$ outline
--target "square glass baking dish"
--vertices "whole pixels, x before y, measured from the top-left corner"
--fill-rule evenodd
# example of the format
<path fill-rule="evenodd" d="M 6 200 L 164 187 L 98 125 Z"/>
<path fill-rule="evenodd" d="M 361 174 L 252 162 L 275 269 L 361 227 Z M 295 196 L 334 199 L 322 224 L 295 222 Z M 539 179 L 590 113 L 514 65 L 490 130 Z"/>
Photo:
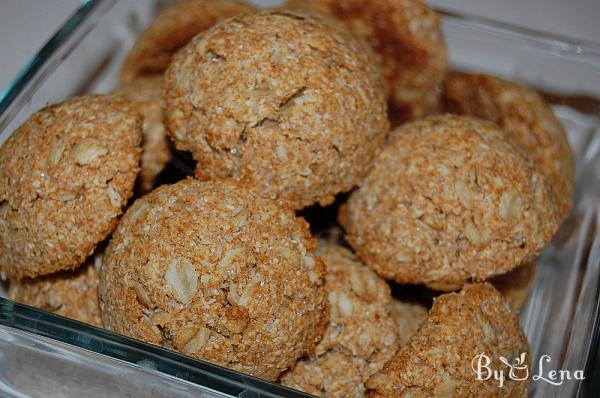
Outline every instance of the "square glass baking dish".
<path fill-rule="evenodd" d="M 577 163 L 577 201 L 572 213 L 539 260 L 535 284 L 520 317 L 532 349 L 532 375 L 540 374 L 539 361 L 546 354 L 552 359 L 542 363 L 544 377 L 552 370 L 584 371 L 585 380 L 566 380 L 557 386 L 540 379 L 531 381 L 530 397 L 598 396 L 597 360 L 599 325 L 598 321 L 600 272 L 600 100 L 600 45 L 537 33 L 497 22 L 443 12 L 445 33 L 453 68 L 492 73 L 532 85 L 544 93 L 567 128 Z M 306 395 L 229 370 L 36 309 L 29 308 L 0 297 L 0 396 L 16 397 L 81 396 L 271 397 L 275 396 L 302 397 Z M 4 142 L 18 125 L 44 105 L 75 95 L 109 91 L 115 87 L 121 61 L 137 35 L 164 1 L 156 0 L 89 0 L 64 24 L 6 89 L 0 93 L 0 143 Z M 254 1 L 263 5 L 277 5 L 278 1 Z"/>

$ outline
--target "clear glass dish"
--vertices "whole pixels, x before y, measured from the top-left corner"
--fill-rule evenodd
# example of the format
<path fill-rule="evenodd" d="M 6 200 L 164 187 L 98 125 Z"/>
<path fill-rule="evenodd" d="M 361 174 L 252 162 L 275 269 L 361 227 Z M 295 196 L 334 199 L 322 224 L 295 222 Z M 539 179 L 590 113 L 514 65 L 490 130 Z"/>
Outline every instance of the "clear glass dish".
<path fill-rule="evenodd" d="M 600 270 L 600 72 L 600 44 L 573 41 L 489 21 L 445 13 L 444 28 L 454 68 L 492 73 L 533 85 L 544 93 L 567 128 L 577 165 L 577 201 L 572 213 L 555 238 L 539 259 L 536 280 L 528 301 L 521 313 L 521 322 L 532 347 L 532 375 L 539 373 L 539 359 L 548 354 L 553 360 L 542 363 L 545 376 L 551 370 L 584 370 L 585 381 L 567 380 L 556 386 L 542 380 L 532 380 L 530 397 L 598 396 L 596 369 L 599 327 L 598 323 Z M 0 395 L 12 397 L 33 396 L 134 396 L 267 397 L 276 396 L 301 397 L 306 395 L 229 370 L 39 310 L 21 306 L 0 296 Z M 92 0 L 83 2 L 81 7 L 48 42 L 0 96 L 0 143 L 4 142 L 14 129 L 36 110 L 49 103 L 83 93 L 106 92 L 115 87 L 120 63 L 137 34 L 148 22 L 162 1 Z"/>

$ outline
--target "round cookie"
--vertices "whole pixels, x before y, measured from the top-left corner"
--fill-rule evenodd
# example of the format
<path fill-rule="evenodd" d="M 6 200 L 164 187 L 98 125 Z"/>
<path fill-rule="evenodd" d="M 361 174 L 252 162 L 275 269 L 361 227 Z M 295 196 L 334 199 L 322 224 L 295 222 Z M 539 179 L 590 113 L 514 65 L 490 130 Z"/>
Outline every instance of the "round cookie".
<path fill-rule="evenodd" d="M 139 112 L 143 118 L 143 135 L 141 165 L 141 170 L 139 176 L 139 190 L 143 193 L 149 192 L 153 188 L 156 178 L 171 159 L 171 152 L 167 135 L 166 129 L 163 123 L 163 118 L 161 102 L 161 98 L 162 76 L 156 74 L 155 76 L 143 77 L 130 82 L 121 87 L 118 93 L 122 94 L 126 99 L 136 104 Z"/>
<path fill-rule="evenodd" d="M 350 190 L 364 177 L 374 157 L 382 147 L 389 127 L 381 75 L 369 56 L 370 52 L 346 33 L 307 15 L 285 11 L 266 11 L 226 20 L 195 38 L 175 56 L 165 75 L 166 123 L 178 149 L 189 150 L 197 162 L 196 175 L 201 179 L 234 178 L 257 188 L 263 196 L 283 199 L 295 210 L 317 202 L 323 205 L 331 203 L 337 193 Z"/>
<path fill-rule="evenodd" d="M 317 254 L 324 262 L 328 272 L 325 281 L 330 307 L 330 321 L 321 341 L 316 347 L 314 355 L 297 362 L 294 368 L 284 374 L 281 379 L 282 384 L 316 395 L 328 397 L 362 397 L 364 393 L 364 381 L 371 375 L 381 369 L 397 350 L 397 335 L 396 326 L 390 315 L 391 294 L 387 283 L 362 264 L 350 250 L 338 245 L 321 241 L 317 249 Z"/>
<path fill-rule="evenodd" d="M 74 271 L 63 271 L 53 274 L 32 279 L 28 278 L 18 281 L 10 282 L 8 290 L 8 297 L 12 300 L 34 307 L 96 326 L 102 327 L 98 302 L 98 293 L 99 269 L 101 265 L 101 255 L 97 254 L 93 259 Z"/>
<path fill-rule="evenodd" d="M 523 147 L 527 153 L 536 163 L 541 172 L 545 174 L 559 205 L 562 218 L 569 213 L 574 201 L 575 170 L 573 157 L 564 128 L 542 96 L 533 89 L 518 83 L 488 75 L 465 73 L 451 73 L 444 82 L 444 103 L 447 111 L 460 114 L 469 115 L 489 120 L 499 125 L 507 134 L 509 138 Z"/>
<path fill-rule="evenodd" d="M 120 81 L 124 83 L 134 80 L 142 76 L 164 72 L 168 66 L 174 53 L 189 42 L 197 34 L 209 28 L 219 21 L 223 19 L 244 13 L 252 12 L 254 8 L 240 1 L 230 0 L 185 0 L 175 2 L 162 10 L 151 23 L 139 36 L 123 63 L 120 75 Z"/>
<path fill-rule="evenodd" d="M 498 381 L 493 378 L 485 380 L 477 380 L 472 368 L 473 361 L 483 353 L 491 358 L 490 368 L 494 371 L 503 370 L 506 376 L 510 370 L 498 358 L 502 356 L 513 364 L 524 355 L 524 362 L 520 365 L 529 367 L 530 363 L 528 342 L 516 316 L 511 313 L 499 292 L 489 284 L 474 284 L 465 286 L 461 292 L 445 294 L 435 299 L 427 318 L 418 331 L 410 340 L 381 371 L 371 377 L 366 384 L 369 398 L 385 397 L 527 397 L 529 378 L 519 381 L 506 377 L 503 388 L 498 388 Z M 513 376 L 522 378 L 526 376 L 524 371 L 515 367 Z"/>
<path fill-rule="evenodd" d="M 268 380 L 275 380 L 301 356 L 312 353 L 325 328 L 327 319 L 323 263 L 312 253 L 314 245 L 307 224 L 288 210 L 233 181 L 200 182 L 191 178 L 172 185 L 162 186 L 138 200 L 129 208 L 113 235 L 104 258 L 99 289 L 102 318 L 108 329 Z"/>
<path fill-rule="evenodd" d="M 558 226 L 558 208 L 546 185 L 544 178 L 496 126 L 489 122 L 456 115 L 431 116 L 403 126 L 376 160 L 370 173 L 341 210 L 339 219 L 346 232 L 346 238 L 363 262 L 383 277 L 404 284 L 425 284 L 435 290 L 456 290 L 470 279 L 484 280 L 496 275 L 503 274 L 536 257 L 551 238 Z"/>
<path fill-rule="evenodd" d="M 315 10 L 330 15 L 346 24 L 351 32 L 367 41 L 377 54 L 387 86 L 391 107 L 396 120 L 404 122 L 424 116 L 435 108 L 440 96 L 442 83 L 448 67 L 447 49 L 441 32 L 439 15 L 420 0 L 376 0 L 372 1 L 354 0 L 292 0 L 287 3 L 289 7 Z"/>
<path fill-rule="evenodd" d="M 86 96 L 72 99 L 46 107 L 32 115 L 0 148 L 0 270 L 11 280 L 37 276 L 77 268 L 113 230 L 125 204 L 131 195 L 139 169 L 141 133 L 141 119 L 130 104 L 113 96 Z"/>
<path fill-rule="evenodd" d="M 391 304 L 391 310 L 390 315 L 396 324 L 398 332 L 398 346 L 401 347 L 415 334 L 420 326 L 427 317 L 428 311 L 427 307 L 421 303 L 404 301 L 394 298 Z"/>

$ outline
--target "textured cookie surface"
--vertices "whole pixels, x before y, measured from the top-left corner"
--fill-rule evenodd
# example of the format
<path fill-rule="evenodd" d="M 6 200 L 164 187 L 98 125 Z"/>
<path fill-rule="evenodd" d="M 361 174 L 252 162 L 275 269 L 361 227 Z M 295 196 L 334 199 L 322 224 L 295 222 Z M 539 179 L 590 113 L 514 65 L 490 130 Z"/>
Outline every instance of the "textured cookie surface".
<path fill-rule="evenodd" d="M 181 0 L 175 2 L 161 11 L 146 29 L 137 39 L 135 44 L 128 54 L 121 69 L 121 82 L 125 83 L 146 75 L 161 73 L 167 68 L 174 53 L 180 48 L 184 46 L 197 34 L 209 28 L 219 21 L 232 16 L 253 11 L 252 7 L 242 2 L 233 0 Z"/>
<path fill-rule="evenodd" d="M 462 116 L 446 115 L 430 117 L 406 125 L 398 131 L 375 162 L 372 170 L 341 211 L 340 220 L 347 233 L 346 238 L 364 262 L 382 276 L 400 283 L 414 284 L 423 283 L 436 290 L 455 290 L 471 279 L 484 280 L 494 275 L 505 273 L 536 257 L 551 238 L 558 225 L 558 208 L 546 185 L 544 178 L 494 124 Z"/>
<path fill-rule="evenodd" d="M 448 66 L 447 50 L 440 29 L 440 19 L 438 14 L 432 10 L 422 0 L 376 0 L 372 1 L 354 0 L 288 0 L 288 6 L 314 10 L 328 14 L 345 23 L 355 35 L 366 40 L 377 54 L 387 86 L 389 97 L 397 118 L 403 121 L 411 120 L 422 116 L 431 111 L 436 105 L 440 96 L 442 82 Z"/>
<path fill-rule="evenodd" d="M 387 363 L 383 370 L 372 376 L 366 383 L 369 397 L 527 397 L 529 380 L 517 381 L 507 377 L 502 388 L 498 387 L 498 381 L 493 378 L 481 381 L 477 380 L 472 365 L 475 357 L 483 353 L 492 359 L 489 368 L 494 371 L 503 370 L 506 376 L 510 369 L 498 358 L 502 356 L 513 365 L 525 353 L 522 365 L 529 365 L 529 347 L 524 334 L 520 327 L 517 317 L 513 315 L 499 293 L 489 284 L 468 285 L 459 293 L 447 293 L 435 299 L 427 319 L 408 343 L 404 345 L 391 361 Z M 525 376 L 525 371 L 516 369 L 513 376 L 521 378 Z"/>
<path fill-rule="evenodd" d="M 98 300 L 98 290 L 99 274 L 98 269 L 102 258 L 98 256 L 74 271 L 63 271 L 53 274 L 32 279 L 27 278 L 9 283 L 8 296 L 11 300 L 54 313 L 102 328 Z"/>
<path fill-rule="evenodd" d="M 396 324 L 398 332 L 398 345 L 401 347 L 415 334 L 420 326 L 427 317 L 428 311 L 426 306 L 420 303 L 404 301 L 393 298 L 391 305 L 391 311 L 390 315 Z"/>
<path fill-rule="evenodd" d="M 324 397 L 364 397 L 364 381 L 371 375 L 382 368 L 397 350 L 397 335 L 396 326 L 390 315 L 391 296 L 389 286 L 373 272 L 359 262 L 355 255 L 344 247 L 321 241 L 316 253 L 324 262 L 328 272 L 325 283 L 328 293 L 330 308 L 330 322 L 321 341 L 317 346 L 314 355 L 298 361 L 295 367 L 283 375 L 281 381 L 284 385 Z"/>
<path fill-rule="evenodd" d="M 312 254 L 314 244 L 306 223 L 274 201 L 266 199 L 234 182 L 204 182 L 188 179 L 169 186 L 162 186 L 136 201 L 127 211 L 112 237 L 104 258 L 100 284 L 100 306 L 105 326 L 111 330 L 265 379 L 274 380 L 300 356 L 311 353 L 321 337 L 327 321 L 326 300 L 323 277 L 326 271 L 321 261 Z"/>
<path fill-rule="evenodd" d="M 133 102 L 137 107 L 138 111 L 143 118 L 143 135 L 141 165 L 141 170 L 139 176 L 139 190 L 144 193 L 150 191 L 153 187 L 157 176 L 164 168 L 171 158 L 171 152 L 165 127 L 163 123 L 163 117 L 161 99 L 162 76 L 156 74 L 155 76 L 145 77 L 137 79 L 123 86 L 118 92 L 128 100 Z"/>
<path fill-rule="evenodd" d="M 574 195 L 575 174 L 573 157 L 564 128 L 543 98 L 535 90 L 515 82 L 509 81 L 488 75 L 463 73 L 453 73 L 446 78 L 444 85 L 444 104 L 448 112 L 470 115 L 489 120 L 497 124 L 508 134 L 509 138 L 523 147 L 547 178 L 559 204 L 562 217 L 566 216 L 573 205 Z"/>
<path fill-rule="evenodd" d="M 106 238 L 116 225 L 118 217 L 132 192 L 139 169 L 141 133 L 141 119 L 128 103 L 111 96 L 87 96 L 73 99 L 47 107 L 37 112 L 21 125 L 0 149 L 0 269 L 10 280 L 42 275 L 78 267 L 93 251 L 97 244 Z"/>
<path fill-rule="evenodd" d="M 312 17 L 285 11 L 266 11 L 230 19 L 197 36 L 175 56 L 165 75 L 166 123 L 178 148 L 191 151 L 197 163 L 196 175 L 202 179 L 232 177 L 255 187 L 266 197 L 279 197 L 296 209 L 318 202 L 325 204 L 332 202 L 336 193 L 349 190 L 359 182 L 367 171 L 375 155 L 382 147 L 388 128 L 382 79 L 366 48 L 344 32 L 327 25 Z"/>

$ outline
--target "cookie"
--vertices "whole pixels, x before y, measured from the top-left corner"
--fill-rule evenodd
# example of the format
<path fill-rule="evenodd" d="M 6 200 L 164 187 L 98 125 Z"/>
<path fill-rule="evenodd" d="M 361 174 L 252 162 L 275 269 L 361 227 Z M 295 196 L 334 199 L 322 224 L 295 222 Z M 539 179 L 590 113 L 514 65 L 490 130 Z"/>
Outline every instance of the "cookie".
<path fill-rule="evenodd" d="M 424 116 L 435 108 L 440 96 L 442 83 L 448 67 L 448 58 L 447 49 L 440 28 L 440 16 L 420 0 L 378 0 L 365 2 L 361 0 L 312 0 L 306 1 L 292 0 L 287 3 L 287 7 L 309 9 L 327 14 L 345 23 L 356 36 L 365 39 L 375 51 L 387 84 L 388 94 L 395 119 L 404 122 Z"/>
<path fill-rule="evenodd" d="M 163 121 L 162 109 L 160 96 L 162 84 L 162 76 L 156 74 L 155 76 L 139 78 L 126 84 L 119 89 L 118 93 L 122 95 L 128 100 L 137 105 L 138 111 L 143 118 L 143 135 L 141 165 L 141 170 L 139 176 L 139 191 L 142 193 L 148 193 L 154 186 L 156 178 L 165 167 L 171 158 L 171 151 L 167 134 Z"/>
<path fill-rule="evenodd" d="M 8 296 L 11 300 L 83 322 L 91 324 L 98 327 L 102 327 L 98 302 L 98 288 L 99 274 L 98 270 L 101 265 L 101 254 L 99 254 L 75 271 L 63 271 L 53 274 L 32 279 L 26 278 L 19 281 L 10 282 L 8 290 Z"/>
<path fill-rule="evenodd" d="M 211 27 L 220 20 L 240 14 L 252 12 L 254 8 L 240 1 L 230 0 L 187 0 L 175 2 L 162 10 L 151 23 L 139 36 L 123 63 L 120 75 L 120 83 L 125 83 L 146 75 L 159 74 L 165 71 L 169 64 L 174 53 L 189 42 L 197 34 Z"/>
<path fill-rule="evenodd" d="M 130 104 L 113 96 L 86 96 L 72 99 L 46 107 L 32 115 L 0 148 L 0 270 L 11 280 L 38 276 L 77 268 L 114 229 L 124 206 L 131 195 L 139 169 L 141 133 L 141 119 Z"/>
<path fill-rule="evenodd" d="M 575 171 L 573 155 L 563 126 L 541 95 L 531 88 L 515 82 L 488 75 L 467 73 L 451 73 L 444 82 L 444 105 L 447 111 L 460 114 L 473 116 L 489 120 L 499 125 L 507 134 L 509 138 L 523 147 L 527 153 L 536 163 L 541 172 L 545 175 L 559 204 L 561 217 L 565 217 L 572 207 L 574 199 Z"/>
<path fill-rule="evenodd" d="M 514 313 L 519 313 L 524 305 L 528 297 L 535 280 L 536 270 L 536 261 L 533 260 L 513 270 L 506 274 L 497 276 L 489 280 L 499 292 L 500 291 Z"/>
<path fill-rule="evenodd" d="M 397 349 L 397 333 L 396 326 L 390 315 L 391 294 L 387 283 L 362 264 L 350 250 L 338 245 L 321 241 L 316 253 L 325 263 L 328 273 L 325 280 L 331 312 L 330 321 L 321 341 L 316 347 L 314 355 L 298 361 L 294 368 L 283 375 L 281 379 L 282 384 L 308 393 L 325 397 L 364 397 L 364 381 L 378 370 L 393 356 Z"/>
<path fill-rule="evenodd" d="M 431 117 L 403 126 L 376 160 L 370 173 L 341 210 L 339 219 L 346 232 L 346 238 L 363 262 L 383 277 L 404 284 L 424 284 L 435 290 L 449 291 L 459 289 L 468 279 L 485 280 L 495 275 L 503 274 L 536 257 L 549 241 L 556 230 L 559 222 L 558 207 L 546 184 L 545 179 L 522 153 L 506 139 L 505 134 L 492 123 L 463 116 L 444 115 Z"/>
<path fill-rule="evenodd" d="M 196 174 L 199 179 L 233 178 L 256 188 L 266 197 L 283 199 L 292 209 L 299 209 L 317 202 L 323 205 L 331 203 L 337 193 L 350 190 L 364 177 L 375 155 L 382 148 L 388 128 L 388 123 L 381 75 L 370 59 L 368 50 L 346 33 L 305 14 L 282 11 L 266 11 L 226 20 L 195 38 L 175 56 L 165 75 L 166 123 L 178 149 L 189 150 L 197 162 Z"/>
<path fill-rule="evenodd" d="M 110 330 L 168 348 L 264 379 L 275 380 L 301 356 L 313 352 L 324 331 L 327 319 L 323 264 L 313 253 L 314 243 L 306 223 L 275 201 L 261 198 L 259 194 L 233 181 L 206 182 L 187 178 L 175 184 L 162 186 L 136 201 L 124 215 L 107 248 L 100 277 L 100 307 L 105 326 Z"/>
<path fill-rule="evenodd" d="M 427 317 L 428 311 L 427 307 L 421 303 L 406 301 L 394 298 L 391 303 L 391 310 L 390 315 L 396 324 L 398 332 L 398 339 L 397 343 L 400 348 L 409 341 L 411 337 L 415 334 L 420 326 Z"/>
<path fill-rule="evenodd" d="M 529 366 L 530 362 L 528 343 L 515 315 L 511 313 L 499 292 L 488 284 L 474 284 L 465 286 L 461 292 L 444 294 L 435 300 L 426 320 L 419 330 L 383 369 L 374 375 L 366 382 L 369 397 L 527 397 L 529 379 L 518 381 L 508 377 L 509 369 L 499 358 L 503 357 L 512 364 L 523 359 L 523 363 L 516 366 Z M 493 371 L 503 370 L 506 377 L 502 388 L 498 386 L 499 381 L 492 377 L 485 380 L 477 380 L 472 366 L 478 365 L 477 356 L 484 354 L 491 358 L 489 368 Z M 515 368 L 514 377 L 525 378 L 525 370 Z M 481 364 L 486 363 L 482 357 Z"/>

